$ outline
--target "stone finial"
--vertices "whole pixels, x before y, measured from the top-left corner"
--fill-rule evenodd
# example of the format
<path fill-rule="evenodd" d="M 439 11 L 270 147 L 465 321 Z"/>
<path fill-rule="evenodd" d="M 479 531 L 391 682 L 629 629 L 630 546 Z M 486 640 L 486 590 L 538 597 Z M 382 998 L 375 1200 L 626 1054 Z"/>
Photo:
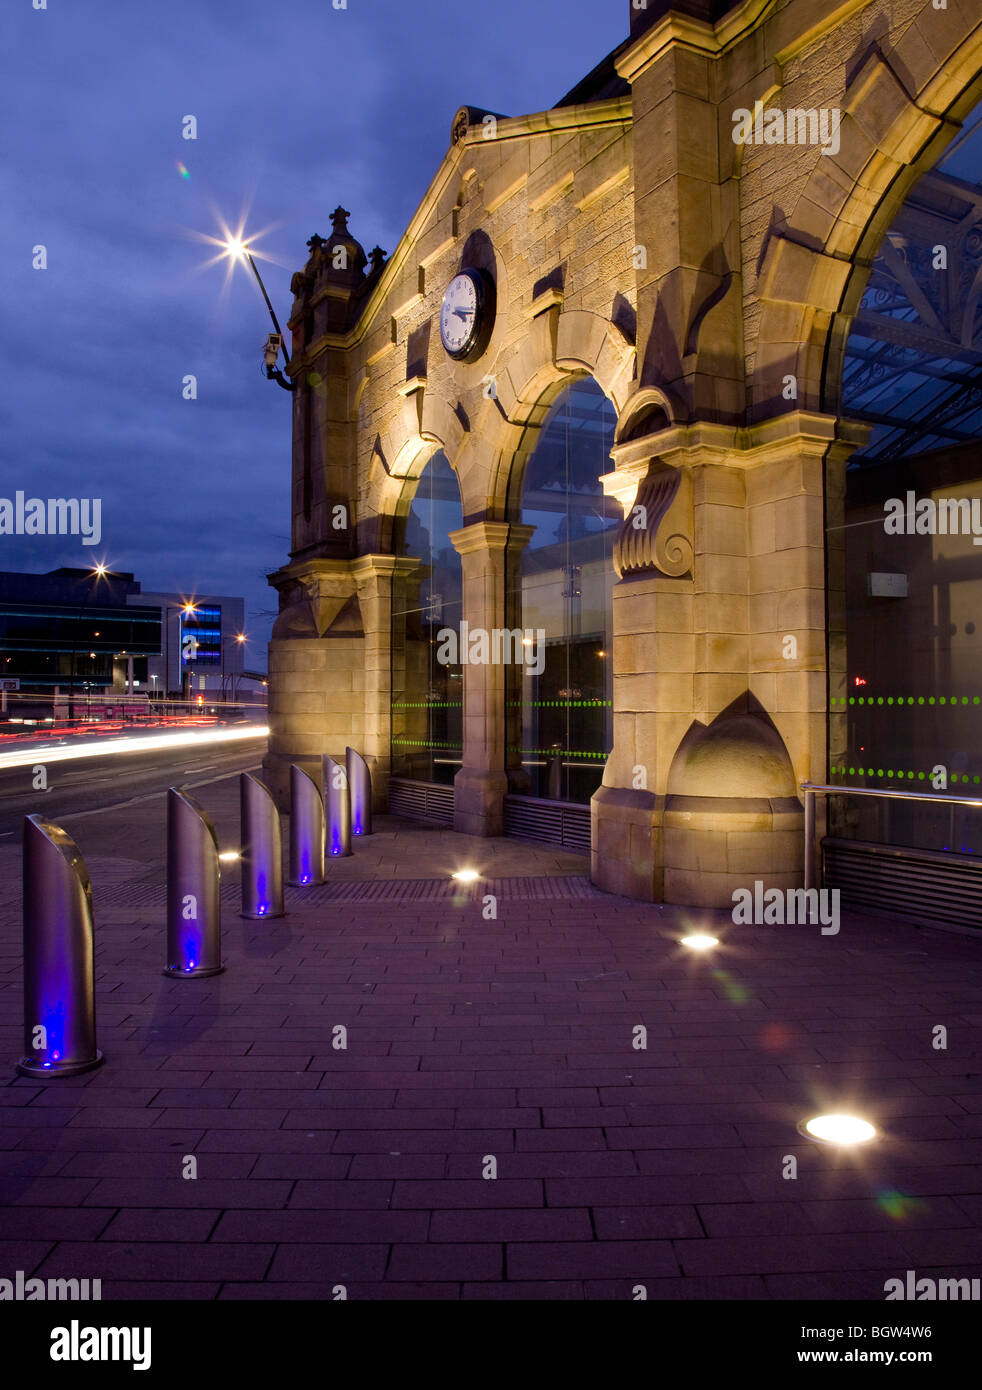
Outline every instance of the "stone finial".
<path fill-rule="evenodd" d="M 312 254 L 320 249 L 325 243 L 325 239 L 315 232 L 307 241 L 306 244 Z"/>
<path fill-rule="evenodd" d="M 377 245 L 369 252 L 369 257 L 371 269 L 371 273 L 378 271 L 383 265 L 387 253 Z"/>
<path fill-rule="evenodd" d="M 339 204 L 331 215 L 334 236 L 342 236 L 348 232 L 347 221 L 350 213 Z"/>

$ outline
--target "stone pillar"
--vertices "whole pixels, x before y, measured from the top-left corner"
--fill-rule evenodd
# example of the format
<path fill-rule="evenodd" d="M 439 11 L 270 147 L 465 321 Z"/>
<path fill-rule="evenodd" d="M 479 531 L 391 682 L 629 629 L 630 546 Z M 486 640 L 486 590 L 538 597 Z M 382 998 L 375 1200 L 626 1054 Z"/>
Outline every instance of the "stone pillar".
<path fill-rule="evenodd" d="M 842 464 L 856 443 L 832 417 L 797 413 L 738 434 L 720 426 L 677 427 L 654 437 L 613 448 L 616 469 L 603 482 L 625 504 L 626 518 L 614 557 L 621 578 L 614 591 L 615 745 L 593 804 L 593 878 L 602 887 L 634 896 L 694 905 L 730 907 L 734 888 L 801 886 L 803 822 L 799 783 L 827 779 L 828 743 L 826 689 L 842 664 L 832 632 L 831 673 L 826 653 L 826 498 L 834 518 L 840 514 Z M 833 594 L 842 586 L 835 543 L 829 551 L 829 581 Z M 632 518 L 640 505 L 647 526 L 636 531 Z"/>
<path fill-rule="evenodd" d="M 289 763 L 296 762 L 312 775 L 319 776 L 320 758 L 325 752 L 343 759 L 346 743 L 361 748 L 364 741 L 365 638 L 352 563 L 346 560 L 317 559 L 287 567 L 269 578 L 280 594 L 280 609 L 269 646 L 269 720 L 271 732 L 263 773 L 282 810 L 288 802 Z"/>
<path fill-rule="evenodd" d="M 465 653 L 461 652 L 463 671 L 463 741 L 462 766 L 454 778 L 454 829 L 474 835 L 494 836 L 503 834 L 503 799 L 507 789 L 505 753 L 506 729 L 506 670 L 501 663 L 472 664 L 463 660 Z M 533 528 L 502 522 L 482 521 L 450 533 L 448 537 L 462 558 L 462 621 L 466 621 L 470 632 L 479 627 L 489 631 L 506 626 L 509 589 L 514 587 L 515 560 L 533 532 Z"/>
<path fill-rule="evenodd" d="M 650 441 L 614 447 L 616 471 L 604 479 L 605 489 L 621 501 L 627 516 L 615 548 L 614 563 L 619 578 L 613 589 L 613 667 L 614 739 L 601 786 L 591 800 L 592 836 L 591 871 L 594 882 L 609 891 L 657 902 L 664 898 L 664 856 L 662 831 L 668 770 L 677 747 L 693 716 L 695 664 L 693 559 L 692 480 L 688 471 L 668 467 L 654 457 Z"/>
<path fill-rule="evenodd" d="M 392 631 L 393 597 L 399 587 L 418 567 L 418 560 L 371 553 L 353 561 L 351 567 L 360 608 L 364 638 L 363 652 L 364 688 L 364 734 L 358 748 L 368 762 L 372 773 L 373 809 L 384 810 L 387 804 L 387 788 L 391 765 Z"/>

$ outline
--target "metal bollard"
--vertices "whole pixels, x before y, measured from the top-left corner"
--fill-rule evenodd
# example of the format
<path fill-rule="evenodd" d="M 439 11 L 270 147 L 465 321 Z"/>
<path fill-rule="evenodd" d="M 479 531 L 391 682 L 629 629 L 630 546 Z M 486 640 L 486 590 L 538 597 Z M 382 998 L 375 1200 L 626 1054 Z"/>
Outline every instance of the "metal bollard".
<path fill-rule="evenodd" d="M 807 891 L 816 886 L 816 863 L 815 840 L 816 818 L 816 796 L 814 791 L 806 788 L 804 798 L 804 886 Z"/>
<path fill-rule="evenodd" d="M 327 818 L 328 856 L 341 857 L 351 855 L 351 812 L 348 780 L 345 769 L 326 753 L 323 757 L 323 781 Z"/>
<path fill-rule="evenodd" d="M 295 764 L 291 764 L 290 771 L 291 813 L 290 820 L 290 883 L 294 885 L 306 885 L 323 883 L 326 833 L 324 802 L 319 789 L 313 779 Z"/>
<path fill-rule="evenodd" d="M 220 869 L 217 838 L 212 822 L 200 804 L 185 792 L 171 786 L 168 791 L 167 818 L 167 962 L 163 974 L 177 978 L 210 976 L 224 971 L 221 955 Z"/>
<path fill-rule="evenodd" d="M 269 789 L 250 773 L 241 773 L 240 779 L 242 894 L 241 916 L 245 918 L 266 918 L 283 916 L 282 840 L 279 814 Z"/>
<path fill-rule="evenodd" d="M 101 1064 L 105 1059 L 96 1046 L 94 974 L 94 930 L 91 889 L 87 868 L 75 842 L 63 829 L 35 814 L 25 818 L 23 849 L 23 914 L 25 1055 L 15 1067 L 20 1074 L 37 1078 L 77 1075 Z"/>
<path fill-rule="evenodd" d="M 346 747 L 346 770 L 350 795 L 352 831 L 355 836 L 367 836 L 373 834 L 372 821 L 372 786 L 370 769 L 364 757 L 351 747 Z"/>

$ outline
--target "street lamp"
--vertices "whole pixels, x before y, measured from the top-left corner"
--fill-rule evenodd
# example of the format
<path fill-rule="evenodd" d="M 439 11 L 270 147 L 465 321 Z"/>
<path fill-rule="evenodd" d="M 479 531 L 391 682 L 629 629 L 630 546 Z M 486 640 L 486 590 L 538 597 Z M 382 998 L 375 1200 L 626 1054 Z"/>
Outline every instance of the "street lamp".
<path fill-rule="evenodd" d="M 285 344 L 285 337 L 279 324 L 269 296 L 248 243 L 235 236 L 230 236 L 224 244 L 226 253 L 232 260 L 246 260 L 251 268 L 267 306 L 275 330 L 273 334 L 268 335 L 264 349 L 264 360 L 267 378 L 276 381 L 284 389 L 292 392 L 298 390 L 298 382 L 288 381 L 284 373 L 276 368 L 276 364 L 280 350 L 282 350 L 287 374 L 289 376 L 289 360 Z"/>
<path fill-rule="evenodd" d="M 234 701 L 235 695 L 235 679 L 239 672 L 234 671 L 229 673 L 229 679 L 231 683 L 231 697 Z M 235 640 L 240 647 L 244 647 L 248 640 L 246 633 L 236 633 Z M 226 677 L 223 669 L 223 675 L 222 679 L 223 687 L 223 698 L 227 698 L 227 693 L 225 689 Z M 224 645 L 223 647 L 223 663 L 224 661 Z"/>
<path fill-rule="evenodd" d="M 71 659 L 68 706 L 70 719 L 74 718 L 74 689 L 76 674 L 78 631 L 85 610 L 91 600 L 96 583 L 104 578 L 109 572 L 107 566 L 102 562 L 98 562 L 93 566 L 89 576 L 90 588 L 83 603 L 79 606 L 73 637 L 73 643 Z"/>
<path fill-rule="evenodd" d="M 195 615 L 197 611 L 193 601 L 186 601 L 182 604 L 176 605 L 165 605 L 164 612 L 165 644 L 164 703 L 165 707 L 164 711 L 166 715 L 166 704 L 169 687 L 169 614 L 173 612 L 180 612 L 187 616 Z M 181 683 L 183 696 L 183 672 Z"/>

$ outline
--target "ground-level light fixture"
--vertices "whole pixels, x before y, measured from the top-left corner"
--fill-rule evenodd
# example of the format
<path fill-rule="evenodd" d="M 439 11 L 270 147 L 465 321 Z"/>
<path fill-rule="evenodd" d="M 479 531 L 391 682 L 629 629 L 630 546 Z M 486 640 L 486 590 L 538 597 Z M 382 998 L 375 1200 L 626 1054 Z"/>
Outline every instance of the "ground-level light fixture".
<path fill-rule="evenodd" d="M 226 851 L 220 853 L 218 857 L 221 862 L 231 862 L 238 861 L 241 856 L 239 851 Z"/>
<path fill-rule="evenodd" d="M 824 1143 L 841 1146 L 850 1146 L 868 1141 L 876 1136 L 876 1128 L 867 1121 L 859 1117 L 841 1113 L 833 1113 L 815 1116 L 799 1124 L 799 1131 L 806 1136 Z"/>
<path fill-rule="evenodd" d="M 703 933 L 695 933 L 680 939 L 680 944 L 691 950 L 702 952 L 710 950 L 719 944 L 719 938 Z"/>
<path fill-rule="evenodd" d="M 476 870 L 469 868 L 464 868 L 454 872 L 451 876 L 455 881 L 466 884 L 474 883 L 480 878 L 480 874 Z"/>

